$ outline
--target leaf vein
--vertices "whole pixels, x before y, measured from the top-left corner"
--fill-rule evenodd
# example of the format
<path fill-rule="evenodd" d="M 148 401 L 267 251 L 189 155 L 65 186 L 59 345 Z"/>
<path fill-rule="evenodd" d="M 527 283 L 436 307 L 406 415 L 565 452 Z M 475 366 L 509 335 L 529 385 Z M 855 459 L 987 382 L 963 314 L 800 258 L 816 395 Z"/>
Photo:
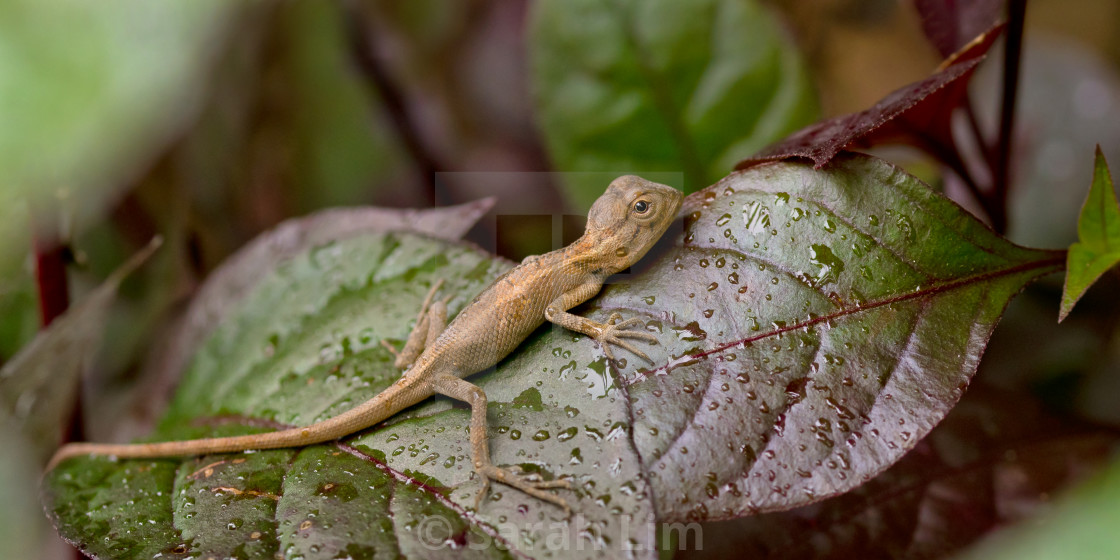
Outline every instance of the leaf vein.
<path fill-rule="evenodd" d="M 707 351 L 686 357 L 690 359 L 702 358 L 763 339 L 838 319 L 845 316 L 880 307 L 932 296 L 976 283 L 991 280 L 1016 273 L 1045 268 L 1059 269 L 1065 264 L 1062 256 L 1036 261 L 1031 261 L 1007 268 L 986 272 L 939 284 L 933 284 L 926 288 L 877 300 L 846 308 L 842 308 L 837 312 L 813 318 L 764 333 L 721 344 Z M 644 378 L 661 371 L 669 369 L 673 364 L 666 364 L 653 369 L 638 373 L 633 382 L 637 382 Z"/>

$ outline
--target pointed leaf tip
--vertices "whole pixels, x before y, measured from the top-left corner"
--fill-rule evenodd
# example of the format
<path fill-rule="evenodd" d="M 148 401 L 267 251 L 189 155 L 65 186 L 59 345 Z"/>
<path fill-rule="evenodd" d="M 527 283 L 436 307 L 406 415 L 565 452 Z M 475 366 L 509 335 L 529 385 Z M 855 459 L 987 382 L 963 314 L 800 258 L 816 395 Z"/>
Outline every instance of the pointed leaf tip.
<path fill-rule="evenodd" d="M 1106 159 L 1098 145 L 1096 150 L 1093 179 L 1078 221 L 1078 241 L 1071 245 L 1067 254 L 1067 267 L 1058 322 L 1063 321 L 1088 289 L 1093 284 L 1108 270 L 1120 263 L 1120 210 Z"/>
<path fill-rule="evenodd" d="M 162 243 L 162 238 L 158 236 L 108 276 L 104 282 L 81 301 L 61 315 L 0 369 L 0 415 L 23 434 L 33 446 L 38 458 L 44 461 L 58 444 L 63 424 L 70 412 L 73 396 L 86 363 L 100 344 L 109 312 L 121 282 L 143 264 Z"/>

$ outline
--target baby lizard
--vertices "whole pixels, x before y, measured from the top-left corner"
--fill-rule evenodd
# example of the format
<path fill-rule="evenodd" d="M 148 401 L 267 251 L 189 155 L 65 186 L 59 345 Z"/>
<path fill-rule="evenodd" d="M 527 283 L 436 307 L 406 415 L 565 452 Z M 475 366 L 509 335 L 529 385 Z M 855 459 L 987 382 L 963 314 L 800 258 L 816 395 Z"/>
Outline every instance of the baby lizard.
<path fill-rule="evenodd" d="M 657 342 L 651 333 L 632 329 L 642 323 L 638 317 L 619 322 L 620 315 L 614 312 L 605 324 L 566 312 L 599 292 L 606 278 L 634 264 L 655 244 L 675 218 L 683 198 L 679 191 L 632 175 L 614 180 L 590 210 L 585 233 L 571 245 L 543 255 L 531 257 L 492 282 L 446 326 L 446 301 L 432 301 L 441 283 L 436 284 L 426 298 L 418 320 L 403 349 L 397 355 L 397 366 L 409 368 L 396 382 L 366 402 L 342 414 L 308 426 L 250 435 L 152 443 L 124 444 L 69 443 L 58 450 L 48 466 L 48 470 L 69 457 L 92 454 L 129 458 L 167 457 L 303 446 L 338 439 L 376 424 L 436 393 L 467 402 L 471 408 L 469 435 L 474 469 L 482 481 L 475 503 L 485 494 L 492 479 L 568 509 L 566 502 L 546 489 L 569 487 L 566 480 L 543 481 L 491 465 L 487 435 L 487 399 L 483 390 L 463 378 L 494 366 L 546 320 L 596 339 L 608 359 L 612 359 L 611 343 L 648 360 L 627 338 Z"/>

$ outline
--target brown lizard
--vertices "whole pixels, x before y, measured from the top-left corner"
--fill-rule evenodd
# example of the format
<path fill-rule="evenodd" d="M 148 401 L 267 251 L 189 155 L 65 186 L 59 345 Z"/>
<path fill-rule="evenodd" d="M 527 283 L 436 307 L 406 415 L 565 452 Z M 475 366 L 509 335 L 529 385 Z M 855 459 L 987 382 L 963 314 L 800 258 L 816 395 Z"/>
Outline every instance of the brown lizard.
<path fill-rule="evenodd" d="M 625 338 L 657 342 L 650 332 L 628 330 L 643 323 L 638 317 L 619 322 L 620 314 L 612 313 L 605 324 L 566 312 L 599 292 L 606 278 L 636 263 L 655 243 L 674 220 L 682 201 L 680 191 L 630 175 L 614 180 L 590 210 L 585 233 L 571 245 L 543 255 L 530 257 L 495 280 L 446 325 L 446 301 L 432 301 L 442 282 L 437 282 L 426 297 L 418 319 L 403 349 L 397 353 L 396 366 L 408 368 L 396 382 L 366 402 L 342 414 L 308 426 L 250 435 L 152 443 L 124 444 L 71 443 L 60 448 L 49 463 L 48 470 L 69 457 L 92 454 L 129 458 L 167 457 L 303 446 L 338 439 L 376 424 L 436 393 L 467 402 L 471 408 L 469 432 L 474 468 L 483 481 L 474 505 L 476 509 L 492 479 L 568 509 L 566 502 L 546 489 L 569 487 L 566 480 L 544 481 L 491 465 L 487 435 L 487 398 L 482 389 L 462 378 L 494 366 L 546 320 L 596 339 L 608 359 L 612 359 L 611 343 L 646 359 L 650 359 Z"/>

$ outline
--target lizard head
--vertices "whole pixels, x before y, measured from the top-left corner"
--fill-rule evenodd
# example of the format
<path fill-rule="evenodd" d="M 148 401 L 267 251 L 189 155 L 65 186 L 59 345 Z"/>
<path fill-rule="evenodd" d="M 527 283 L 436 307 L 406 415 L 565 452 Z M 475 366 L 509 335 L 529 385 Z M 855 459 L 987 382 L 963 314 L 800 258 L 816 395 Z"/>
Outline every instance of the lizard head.
<path fill-rule="evenodd" d="M 598 246 L 612 249 L 614 258 L 609 268 L 616 272 L 622 270 L 638 261 L 658 240 L 677 216 L 683 197 L 682 193 L 674 188 L 631 175 L 625 175 L 612 181 L 605 192 L 590 208 L 585 236 L 595 240 Z"/>

